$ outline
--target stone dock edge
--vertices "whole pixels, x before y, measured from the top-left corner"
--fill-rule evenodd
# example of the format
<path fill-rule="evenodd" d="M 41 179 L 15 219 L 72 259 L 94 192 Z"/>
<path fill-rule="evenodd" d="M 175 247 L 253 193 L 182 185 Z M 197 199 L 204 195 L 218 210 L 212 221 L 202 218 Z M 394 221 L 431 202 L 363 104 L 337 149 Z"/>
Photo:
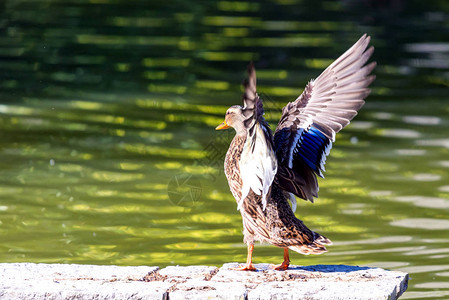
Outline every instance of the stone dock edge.
<path fill-rule="evenodd" d="M 169 266 L 162 269 L 156 266 L 108 266 L 64 264 L 4 263 L 0 263 L 0 299 L 398 299 L 407 289 L 409 277 L 407 273 L 387 270 L 379 268 L 339 265 L 290 266 L 287 271 L 275 271 L 270 269 L 268 264 L 256 264 L 257 271 L 253 272 L 235 271 L 230 268 L 238 267 L 238 263 L 228 263 L 219 268 L 212 266 Z"/>

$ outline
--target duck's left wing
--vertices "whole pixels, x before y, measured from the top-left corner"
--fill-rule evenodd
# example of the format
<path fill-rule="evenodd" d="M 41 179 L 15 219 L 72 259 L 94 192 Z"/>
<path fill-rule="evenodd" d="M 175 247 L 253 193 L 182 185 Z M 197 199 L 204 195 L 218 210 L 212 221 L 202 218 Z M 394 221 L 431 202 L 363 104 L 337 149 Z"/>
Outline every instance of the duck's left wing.
<path fill-rule="evenodd" d="M 258 95 L 256 89 L 256 71 L 252 62 L 248 67 L 248 78 L 244 83 L 245 90 L 243 96 L 244 107 L 243 108 L 243 114 L 245 118 L 244 124 L 247 130 L 247 136 L 240 159 L 239 164 L 242 183 L 242 196 L 239 202 L 239 209 L 243 200 L 247 197 L 251 190 L 257 195 L 262 196 L 263 209 L 265 209 L 271 186 L 277 171 L 277 162 L 273 144 L 273 136 L 268 124 L 263 117 L 264 114 L 262 101 Z"/>
<path fill-rule="evenodd" d="M 363 35 L 354 45 L 323 71 L 320 76 L 308 83 L 303 93 L 293 102 L 289 103 L 283 108 L 282 115 L 274 135 L 275 149 L 277 155 L 279 167 L 276 179 L 283 189 L 294 194 L 299 197 L 313 202 L 313 197 L 317 197 L 318 187 L 316 175 L 323 177 L 324 165 L 327 156 L 335 139 L 335 134 L 348 124 L 364 104 L 364 100 L 370 92 L 369 86 L 375 78 L 371 73 L 375 66 L 375 62 L 366 64 L 375 49 L 369 46 L 370 36 Z"/>

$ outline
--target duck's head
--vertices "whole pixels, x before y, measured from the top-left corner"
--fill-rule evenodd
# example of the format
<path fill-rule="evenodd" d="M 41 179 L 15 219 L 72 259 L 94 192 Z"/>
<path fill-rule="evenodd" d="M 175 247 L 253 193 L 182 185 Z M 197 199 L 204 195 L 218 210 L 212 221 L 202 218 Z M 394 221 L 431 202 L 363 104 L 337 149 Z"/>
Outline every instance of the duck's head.
<path fill-rule="evenodd" d="M 245 119 L 246 119 L 243 113 L 243 107 L 242 107 L 238 105 L 234 105 L 236 106 L 231 106 L 227 111 L 225 117 L 225 119 L 223 123 L 216 127 L 216 130 L 220 130 L 227 129 L 231 127 L 234 128 L 237 134 L 246 134 L 246 128 L 244 124 Z"/>

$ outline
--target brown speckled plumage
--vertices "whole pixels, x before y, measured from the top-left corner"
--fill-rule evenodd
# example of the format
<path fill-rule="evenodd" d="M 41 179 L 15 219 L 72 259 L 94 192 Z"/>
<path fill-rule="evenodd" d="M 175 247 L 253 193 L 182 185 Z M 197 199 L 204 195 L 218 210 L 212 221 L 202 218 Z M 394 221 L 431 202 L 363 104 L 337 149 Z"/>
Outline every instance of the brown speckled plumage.
<path fill-rule="evenodd" d="M 288 202 L 294 200 L 293 194 L 303 199 L 312 201 L 318 194 L 318 185 L 316 176 L 323 176 L 325 161 L 337 133 L 349 123 L 363 104 L 370 91 L 368 87 L 376 77 L 370 74 L 376 63 L 365 64 L 374 51 L 373 47 L 368 48 L 370 38 L 365 35 L 342 55 L 318 77 L 308 83 L 303 93 L 294 101 L 285 106 L 274 136 L 263 116 L 263 104 L 256 91 L 256 74 L 252 62 L 248 68 L 248 80 L 244 82 L 243 106 L 232 106 L 228 110 L 224 121 L 216 130 L 232 127 L 237 131 L 225 157 L 225 173 L 232 193 L 236 200 L 242 216 L 244 240 L 248 245 L 248 257 L 246 265 L 238 270 L 254 270 L 252 263 L 252 253 L 255 241 L 266 242 L 284 249 L 284 262 L 274 268 L 284 271 L 290 263 L 287 248 L 303 254 L 319 254 L 327 251 L 324 245 L 331 245 L 331 240 L 311 230 L 300 220 L 296 217 Z"/>
<path fill-rule="evenodd" d="M 233 195 L 236 199 L 241 199 L 242 180 L 240 176 L 240 168 L 238 163 L 240 159 L 243 148 L 246 138 L 246 136 L 235 136 L 231 143 L 226 155 L 225 159 L 224 168 L 225 172 L 231 191 Z"/>
<path fill-rule="evenodd" d="M 326 251 L 325 245 L 331 244 L 331 241 L 307 228 L 302 221 L 296 218 L 287 200 L 287 196 L 276 183 L 272 184 L 270 196 L 268 199 L 266 209 L 263 210 L 261 196 L 251 191 L 242 204 L 240 210 L 242 218 L 244 238 L 244 242 L 248 244 L 254 244 L 255 241 L 270 243 L 276 246 L 284 248 L 289 248 L 295 251 L 305 254 L 318 254 Z M 233 196 L 237 199 L 241 199 L 241 193 L 242 181 L 238 162 L 241 154 L 245 138 L 236 136 L 231 143 L 225 159 L 225 173 Z"/>

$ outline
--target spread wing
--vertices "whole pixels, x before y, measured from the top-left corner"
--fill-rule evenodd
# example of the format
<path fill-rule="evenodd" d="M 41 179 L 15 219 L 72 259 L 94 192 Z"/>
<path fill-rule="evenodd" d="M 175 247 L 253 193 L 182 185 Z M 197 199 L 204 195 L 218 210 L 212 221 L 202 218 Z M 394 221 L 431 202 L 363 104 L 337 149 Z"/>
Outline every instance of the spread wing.
<path fill-rule="evenodd" d="M 278 161 L 278 171 L 276 179 L 283 189 L 294 194 L 299 197 L 313 202 L 313 197 L 317 197 L 318 187 L 316 175 L 323 177 L 325 161 L 335 139 L 335 134 L 350 123 L 364 103 L 364 99 L 369 95 L 370 91 L 368 87 L 374 80 L 375 76 L 370 74 L 377 63 L 366 64 L 373 52 L 373 47 L 368 47 L 371 38 L 365 34 L 348 50 L 322 72 L 320 76 L 308 83 L 303 92 L 294 102 L 290 102 L 283 108 L 282 115 L 274 135 L 275 150 Z"/>
<path fill-rule="evenodd" d="M 269 196 L 270 189 L 277 170 L 277 163 L 274 151 L 272 133 L 268 125 L 263 116 L 263 105 L 261 100 L 256 91 L 256 75 L 253 63 L 248 66 L 248 78 L 244 83 L 245 91 L 243 95 L 244 106 L 242 111 L 245 118 L 244 124 L 247 130 L 247 135 L 239 163 L 241 177 L 242 179 L 242 197 L 239 202 L 239 208 L 251 189 L 257 195 L 262 195 L 263 208 L 265 209 L 267 196 Z"/>
<path fill-rule="evenodd" d="M 245 118 L 244 124 L 247 129 L 253 129 L 256 122 L 258 121 L 262 123 L 264 122 L 263 113 L 264 115 L 263 105 L 262 101 L 257 93 L 256 86 L 256 74 L 254 64 L 252 61 L 248 66 L 247 73 L 248 71 L 248 77 L 243 83 L 244 88 L 244 92 L 242 98 L 244 105 L 243 110 L 243 114 Z"/>

